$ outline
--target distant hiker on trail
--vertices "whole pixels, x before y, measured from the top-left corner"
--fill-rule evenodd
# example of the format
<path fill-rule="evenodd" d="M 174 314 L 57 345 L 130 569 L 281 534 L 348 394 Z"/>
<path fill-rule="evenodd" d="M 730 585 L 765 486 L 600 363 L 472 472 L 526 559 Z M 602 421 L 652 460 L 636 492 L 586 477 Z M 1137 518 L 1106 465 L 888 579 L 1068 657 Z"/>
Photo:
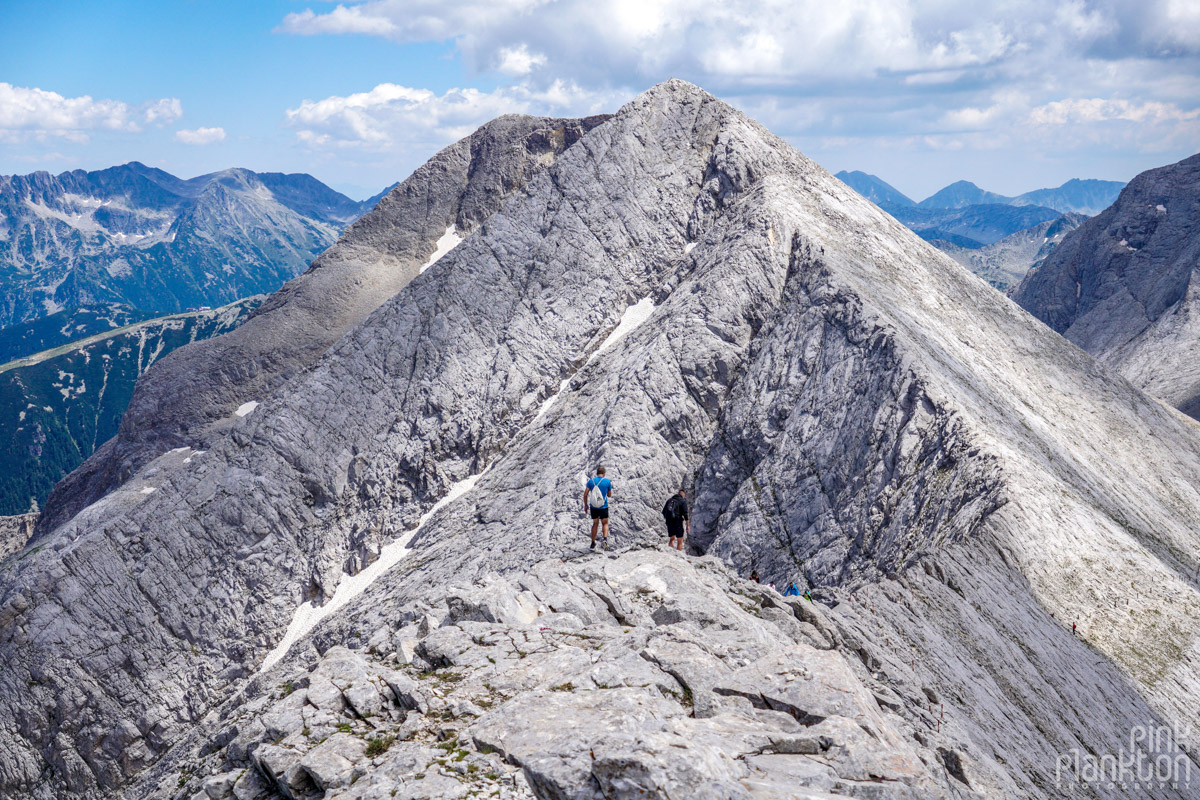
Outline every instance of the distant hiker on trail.
<path fill-rule="evenodd" d="M 759 583 L 760 581 L 759 575 L 756 569 L 753 569 L 750 577 L 754 582 Z"/>
<path fill-rule="evenodd" d="M 793 580 L 788 586 L 784 593 L 784 597 L 791 596 L 799 597 L 800 593 L 797 586 Z"/>
<path fill-rule="evenodd" d="M 592 520 L 590 549 L 595 550 L 598 525 L 603 524 L 603 549 L 608 550 L 609 518 L 608 498 L 613 492 L 612 482 L 605 477 L 605 470 L 604 466 L 597 466 L 596 476 L 588 480 L 584 493 L 584 502 L 589 511 Z"/>
<path fill-rule="evenodd" d="M 667 548 L 674 548 L 681 551 L 685 535 L 690 533 L 690 521 L 685 492 L 682 487 L 677 494 L 669 498 L 662 511 L 666 524 L 669 539 Z"/>

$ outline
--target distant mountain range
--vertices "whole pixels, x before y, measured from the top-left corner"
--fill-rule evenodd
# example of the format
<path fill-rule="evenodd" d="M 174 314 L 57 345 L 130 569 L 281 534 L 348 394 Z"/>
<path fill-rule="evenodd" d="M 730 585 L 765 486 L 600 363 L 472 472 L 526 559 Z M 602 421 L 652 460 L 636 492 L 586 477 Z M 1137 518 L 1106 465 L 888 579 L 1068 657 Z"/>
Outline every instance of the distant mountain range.
<path fill-rule="evenodd" d="M 157 315 L 225 304 L 253 294 L 273 291 L 301 271 L 351 223 L 372 207 L 374 199 L 357 203 L 305 174 L 256 173 L 243 169 L 231 169 L 186 180 L 136 162 L 92 172 L 76 170 L 55 176 L 42 172 L 0 179 L 0 328 L 81 307 L 117 303 Z"/>
<path fill-rule="evenodd" d="M 965 248 L 946 241 L 930 242 L 1000 291 L 1006 292 L 1016 286 L 1029 271 L 1038 267 L 1065 236 L 1076 228 L 1088 218 L 1081 214 L 1067 213 L 1056 218 L 1016 232 L 998 241 L 980 248 Z"/>
<path fill-rule="evenodd" d="M 1112 181 L 1071 179 L 1059 187 L 1034 190 L 1015 197 L 1010 197 L 987 191 L 968 181 L 956 181 L 918 203 L 876 176 L 859 171 L 842 171 L 836 177 L 1000 290 L 1006 291 L 1015 286 L 1032 266 L 1040 264 L 1066 233 L 1077 227 L 1086 217 L 1100 212 L 1115 201 L 1124 184 Z"/>
<path fill-rule="evenodd" d="M 136 162 L 99 171 L 0 177 L 0 443 L 0 460 L 11 468 L 0 473 L 0 514 L 16 514 L 44 501 L 52 487 L 115 434 L 139 376 L 159 358 L 184 345 L 232 330 L 270 293 L 301 272 L 389 190 L 360 204 L 304 174 L 289 175 L 232 169 L 187 180 Z"/>
<path fill-rule="evenodd" d="M 968 181 L 961 180 L 947 186 L 918 203 L 876 176 L 859 171 L 842 171 L 835 176 L 865 197 L 891 213 L 896 209 L 917 206 L 924 209 L 959 209 L 975 205 L 1039 206 L 1055 210 L 1061 213 L 1074 212 L 1090 216 L 1099 213 L 1114 202 L 1125 184 L 1121 182 L 1089 179 L 1072 179 L 1058 187 L 1034 190 L 1014 197 L 1006 196 L 987 191 Z"/>
<path fill-rule="evenodd" d="M 975 249 L 990 245 L 1021 231 L 1061 217 L 1061 213 L 1052 209 L 1038 206 L 1014 206 L 998 204 L 980 204 L 944 209 L 916 207 L 896 208 L 890 211 L 893 216 L 927 241 L 934 242 L 945 241 L 966 249 Z"/>

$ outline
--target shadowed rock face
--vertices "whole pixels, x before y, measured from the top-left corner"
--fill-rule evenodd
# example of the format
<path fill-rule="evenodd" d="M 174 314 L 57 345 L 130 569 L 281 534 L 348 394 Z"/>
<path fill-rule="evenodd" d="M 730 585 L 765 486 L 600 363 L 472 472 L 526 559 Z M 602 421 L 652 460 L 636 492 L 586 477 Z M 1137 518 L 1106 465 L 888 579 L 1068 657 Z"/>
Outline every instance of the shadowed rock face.
<path fill-rule="evenodd" d="M 535 174 L 607 117 L 568 120 L 511 115 L 499 118 L 441 152 L 391 192 L 302 274 L 279 290 L 240 328 L 218 339 L 197 343 L 161 361 L 139 382 L 116 437 L 59 484 L 43 510 L 38 531 L 48 532 L 125 481 L 148 461 L 175 447 L 207 447 L 227 429 L 228 416 L 244 403 L 262 399 L 306 367 L 341 336 L 416 276 L 450 229 L 467 236 Z"/>
<path fill-rule="evenodd" d="M 205 744 L 217 798 L 240 763 L 263 782 L 245 793 L 364 797 L 387 776 L 350 780 L 365 750 L 341 737 L 315 755 L 291 723 L 275 726 L 269 687 L 308 684 L 305 696 L 337 705 L 323 677 L 389 736 L 401 702 L 421 710 L 421 732 L 455 709 L 420 705 L 336 648 L 408 647 L 431 667 L 490 663 L 480 647 L 511 630 L 462 628 L 468 622 L 525 626 L 560 612 L 609 624 L 605 639 L 632 638 L 585 658 L 625 688 L 608 696 L 623 713 L 605 717 L 602 698 L 559 694 L 529 677 L 474 727 L 464 761 L 495 747 L 540 797 L 578 796 L 568 785 L 591 774 L 609 797 L 668 796 L 672 780 L 744 782 L 755 737 L 784 724 L 771 716 L 732 732 L 681 711 L 628 655 L 640 637 L 701 636 L 716 649 L 728 635 L 731 653 L 685 652 L 675 670 L 722 660 L 715 703 L 785 714 L 798 725 L 815 728 L 819 716 L 867 720 L 875 739 L 845 753 L 899 753 L 909 781 L 869 788 L 882 797 L 922 797 L 929 774 L 996 796 L 1044 798 L 1062 751 L 1117 752 L 1134 725 L 1192 720 L 1197 712 L 1194 632 L 1200 493 L 1180 476 L 1200 475 L 1200 442 L 1186 421 L 1107 371 L 757 124 L 694 86 L 673 80 L 642 94 L 540 171 L 450 253 L 408 283 L 200 454 L 163 453 L 120 487 L 0 566 L 0 749 L 0 791 L 37 796 L 142 793 L 140 781 L 168 788 L 181 755 Z M 759 655 L 793 655 L 830 687 L 806 698 L 804 676 L 775 662 L 752 664 L 740 616 L 721 613 L 744 589 L 733 579 L 711 584 L 713 618 L 697 619 L 702 602 L 675 605 L 630 563 L 601 577 L 545 577 L 582 552 L 581 478 L 600 461 L 614 482 L 613 537 L 634 548 L 663 539 L 659 508 L 680 485 L 692 486 L 694 542 L 739 570 L 812 587 L 829 606 L 839 651 L 826 657 L 776 641 Z M 263 676 L 252 677 L 307 600 L 337 609 Z M 405 534 L 412 551 L 356 595 L 337 592 L 384 544 Z M 791 623 L 821 626 L 765 595 L 742 611 L 777 618 L 779 636 L 820 649 Z M 591 759 L 558 746 L 551 730 L 589 741 L 588 714 L 599 729 L 624 731 Z M 492 602 L 449 588 L 501 579 L 528 590 Z M 790 782 L 819 790 L 830 775 L 797 762 Z M 428 753 L 415 731 L 397 773 Z M 861 686 L 904 721 L 876 719 Z M 841 761 L 835 776 L 885 774 Z M 695 576 L 665 570 L 658 581 L 683 585 Z M 1138 586 L 1119 606 L 1111 587 Z M 636 327 L 630 309 L 654 310 Z M 428 796 L 457 796 L 448 782 Z M 693 758 L 669 758 L 675 743 Z"/>
<path fill-rule="evenodd" d="M 1199 154 L 1172 165 L 1144 172 L 1129 183 L 1112 206 L 1068 235 L 1041 267 L 1030 273 L 1013 293 L 1014 300 L 1054 329 L 1144 389 L 1195 417 L 1200 411 L 1200 366 L 1192 355 L 1200 330 L 1192 312 L 1196 304 L 1194 278 L 1200 259 L 1200 158 Z"/>

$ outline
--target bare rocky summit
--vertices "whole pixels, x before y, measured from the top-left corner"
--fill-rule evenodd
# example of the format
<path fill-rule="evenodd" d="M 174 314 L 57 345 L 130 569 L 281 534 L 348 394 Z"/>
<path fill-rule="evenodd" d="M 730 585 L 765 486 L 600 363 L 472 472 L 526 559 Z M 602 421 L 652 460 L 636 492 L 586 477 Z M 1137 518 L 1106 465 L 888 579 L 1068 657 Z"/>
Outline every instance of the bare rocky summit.
<path fill-rule="evenodd" d="M 245 395 L 202 453 L 185 442 L 139 467 L 120 485 L 0 564 L 0 794 L 34 797 L 465 797 L 612 798 L 725 797 L 1129 797 L 1132 791 L 1062 772 L 1061 753 L 1117 754 L 1135 725 L 1186 724 L 1200 712 L 1197 645 L 1200 440 L 1193 424 L 1111 373 L 756 123 L 695 86 L 671 80 L 644 93 L 533 173 L 447 254 L 400 286 L 286 380 Z M 586 552 L 579 499 L 584 475 L 601 461 L 614 481 L 614 557 Z M 683 484 L 693 491 L 692 543 L 706 558 L 659 552 L 662 501 Z M 818 602 L 787 600 L 728 571 L 811 590 Z M 1179 798 L 1177 785 L 1137 785 L 1132 796 Z M 1163 754 L 1189 763 L 1197 743 L 1188 737 Z M 418 258 L 434 253 L 435 220 Z"/>
<path fill-rule="evenodd" d="M 1194 318 L 1197 296 L 1193 281 L 1200 263 L 1200 154 L 1174 164 L 1142 173 L 1129 183 L 1112 206 L 1071 233 L 1037 270 L 1031 272 L 1014 292 L 1014 300 L 1053 328 L 1143 389 L 1196 418 L 1200 413 L 1200 361 L 1196 357 L 1200 328 Z"/>

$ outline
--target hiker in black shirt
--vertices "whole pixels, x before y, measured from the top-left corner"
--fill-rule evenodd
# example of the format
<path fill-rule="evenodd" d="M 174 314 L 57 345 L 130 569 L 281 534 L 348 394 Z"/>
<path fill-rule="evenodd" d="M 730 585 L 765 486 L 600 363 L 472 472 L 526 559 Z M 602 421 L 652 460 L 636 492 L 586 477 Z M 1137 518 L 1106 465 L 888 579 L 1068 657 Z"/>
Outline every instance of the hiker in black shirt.
<path fill-rule="evenodd" d="M 686 531 L 690 535 L 690 523 L 688 509 L 685 497 L 685 490 L 681 488 L 677 495 L 673 495 L 664 506 L 663 512 L 669 537 L 668 548 L 672 547 L 681 551 Z"/>

